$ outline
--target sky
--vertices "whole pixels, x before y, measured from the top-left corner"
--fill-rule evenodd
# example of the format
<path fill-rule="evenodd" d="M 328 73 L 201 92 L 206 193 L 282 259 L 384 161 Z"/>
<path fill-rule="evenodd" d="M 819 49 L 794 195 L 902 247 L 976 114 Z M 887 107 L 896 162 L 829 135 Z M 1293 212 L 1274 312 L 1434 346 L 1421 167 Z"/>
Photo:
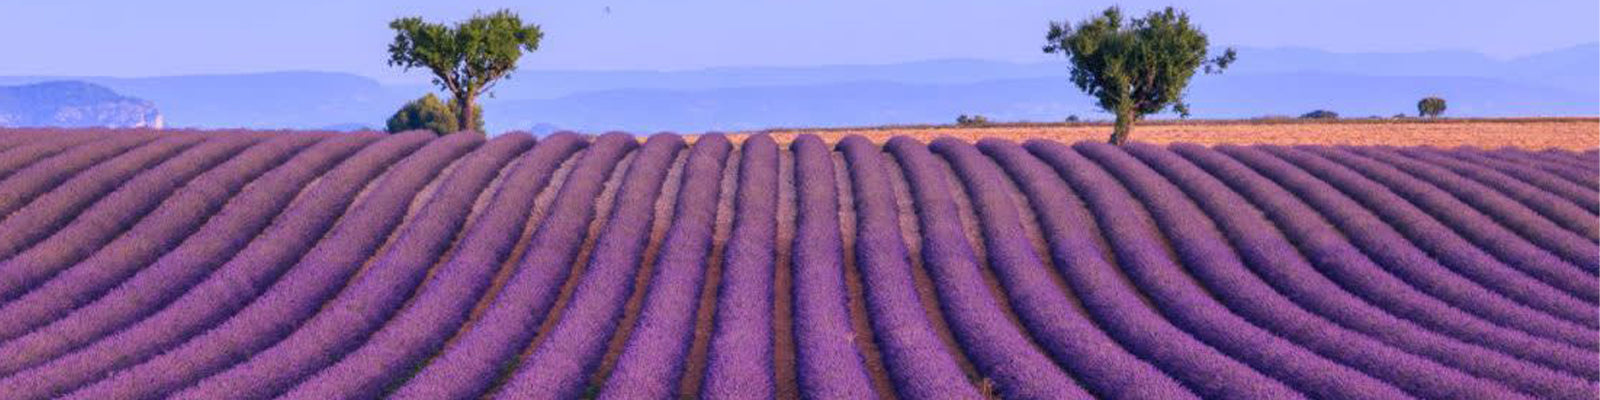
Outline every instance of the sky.
<path fill-rule="evenodd" d="M 799 66 L 884 63 L 955 58 L 1031 62 L 1051 59 L 1039 50 L 1049 21 L 1082 20 L 1115 3 L 1135 13 L 1170 5 L 1186 9 L 1216 45 L 1248 47 L 1301 47 L 1340 52 L 1399 52 L 1433 50 L 1464 50 L 1509 58 L 1600 40 L 1600 2 L 1593 0 L 1543 0 L 1510 2 L 1494 0 L 1191 1 L 1187 2 L 1133 1 L 779 0 L 574 1 L 284 0 L 242 2 L 207 0 L 0 0 L 0 67 L 0 75 L 145 76 L 308 70 L 358 73 L 388 82 L 425 81 L 422 72 L 405 73 L 387 65 L 386 47 L 394 35 L 386 24 L 396 17 L 419 16 L 438 22 L 461 20 L 479 10 L 509 8 L 547 32 L 539 51 L 524 57 L 519 68 L 582 70 L 679 70 L 734 66 Z"/>

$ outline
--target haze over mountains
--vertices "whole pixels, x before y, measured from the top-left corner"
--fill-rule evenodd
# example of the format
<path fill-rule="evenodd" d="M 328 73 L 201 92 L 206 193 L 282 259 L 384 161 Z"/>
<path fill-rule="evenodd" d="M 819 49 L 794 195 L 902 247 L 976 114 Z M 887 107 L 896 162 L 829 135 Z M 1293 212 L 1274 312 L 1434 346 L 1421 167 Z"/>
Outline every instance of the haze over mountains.
<path fill-rule="evenodd" d="M 884 65 L 799 67 L 744 67 L 681 71 L 555 71 L 524 68 L 484 101 L 489 131 L 571 129 L 585 131 L 682 132 L 754 130 L 764 128 L 949 123 L 959 114 L 981 114 L 998 121 L 1059 121 L 1071 115 L 1092 119 L 1109 117 L 1095 109 L 1090 99 L 1068 83 L 1065 61 L 1027 64 L 972 60 L 940 60 Z M 1416 99 L 1434 94 L 1449 100 L 1448 117 L 1600 115 L 1600 44 L 1593 43 L 1503 61 L 1465 50 L 1406 53 L 1333 53 L 1308 49 L 1240 49 L 1240 61 L 1224 75 L 1197 76 L 1189 90 L 1195 118 L 1245 118 L 1272 115 L 1297 115 L 1315 109 L 1329 109 L 1348 117 L 1414 114 Z M 157 104 L 169 127 L 292 129 L 379 127 L 398 106 L 431 89 L 425 85 L 388 85 L 358 75 L 321 72 L 281 72 L 256 74 L 122 78 L 76 77 L 0 77 L 0 86 L 60 80 L 86 81 Z"/>

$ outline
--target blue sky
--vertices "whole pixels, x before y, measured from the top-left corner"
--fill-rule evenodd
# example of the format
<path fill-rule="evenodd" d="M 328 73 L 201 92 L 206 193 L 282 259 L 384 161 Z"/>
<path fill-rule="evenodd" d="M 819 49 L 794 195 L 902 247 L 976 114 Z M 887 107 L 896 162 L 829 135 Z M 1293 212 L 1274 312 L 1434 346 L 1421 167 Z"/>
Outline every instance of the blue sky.
<path fill-rule="evenodd" d="M 524 69 L 691 69 L 724 66 L 789 66 L 886 63 L 945 58 L 1033 61 L 1049 59 L 1038 51 L 1048 20 L 1082 19 L 1113 3 L 1137 11 L 1173 4 L 1188 10 L 1217 44 L 1253 47 L 1304 47 L 1343 52 L 1393 52 L 1427 50 L 1469 50 L 1505 58 L 1600 40 L 1600 3 L 1593 0 L 1503 1 L 1489 0 L 1437 1 L 1202 1 L 1180 2 L 876 0 L 543 1 L 465 1 L 285 0 L 241 2 L 206 0 L 0 0 L 0 75 L 71 75 L 134 76 L 298 70 L 347 71 L 390 81 L 419 81 L 423 74 L 403 74 L 385 65 L 385 46 L 392 36 L 385 24 L 394 17 L 420 15 L 432 20 L 454 21 L 479 10 L 511 8 L 548 31 L 542 50 L 521 62 Z"/>

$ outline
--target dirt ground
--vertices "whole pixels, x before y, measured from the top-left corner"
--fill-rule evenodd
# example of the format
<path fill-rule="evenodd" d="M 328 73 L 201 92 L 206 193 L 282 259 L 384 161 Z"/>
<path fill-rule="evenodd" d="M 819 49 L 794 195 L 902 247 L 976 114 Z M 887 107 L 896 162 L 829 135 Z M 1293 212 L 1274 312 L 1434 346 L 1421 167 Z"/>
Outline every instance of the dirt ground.
<path fill-rule="evenodd" d="M 1131 140 L 1161 144 L 1179 142 L 1206 144 L 1332 144 L 1409 146 L 1428 145 L 1443 147 L 1471 146 L 1483 148 L 1518 147 L 1532 149 L 1556 148 L 1582 151 L 1600 148 L 1600 118 L 1518 118 L 1512 119 L 1378 120 L 1345 120 L 1324 122 L 1291 120 L 1275 121 L 1252 120 L 1175 122 L 1165 121 L 1148 122 L 1135 127 Z M 765 131 L 781 142 L 786 142 L 801 134 L 815 134 L 830 142 L 852 135 L 863 135 L 876 142 L 895 136 L 906 135 L 928 140 L 940 137 L 953 137 L 968 140 L 999 138 L 1011 140 L 1047 139 L 1071 142 L 1086 140 L 1102 141 L 1110 134 L 1111 126 L 1104 124 L 1001 124 L 983 127 L 927 126 L 850 128 L 838 129 L 786 129 Z"/>

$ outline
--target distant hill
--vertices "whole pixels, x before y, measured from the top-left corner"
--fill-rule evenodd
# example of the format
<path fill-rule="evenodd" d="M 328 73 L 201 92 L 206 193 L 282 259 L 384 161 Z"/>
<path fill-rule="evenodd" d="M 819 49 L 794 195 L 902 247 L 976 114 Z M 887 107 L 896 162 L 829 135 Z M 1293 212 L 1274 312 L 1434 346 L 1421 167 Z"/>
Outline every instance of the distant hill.
<path fill-rule="evenodd" d="M 163 117 L 151 101 L 121 95 L 105 87 L 89 83 L 76 81 L 53 81 L 17 86 L 0 86 L 0 127 L 146 127 L 163 128 Z"/>
<path fill-rule="evenodd" d="M 738 67 L 683 71 L 566 71 L 523 69 L 483 101 L 489 131 L 528 130 L 539 132 L 555 129 L 654 131 L 746 130 L 773 127 L 948 123 L 960 114 L 982 114 L 999 121 L 1059 121 L 1072 114 L 1085 118 L 1108 118 L 1066 80 L 1066 62 L 1016 63 L 974 60 L 938 60 L 882 65 L 794 67 Z M 1508 60 L 1462 51 L 1395 53 L 1337 53 L 1299 48 L 1240 48 L 1240 61 L 1224 75 L 1196 77 L 1190 92 L 1195 118 L 1232 118 L 1299 114 L 1319 108 L 1350 116 L 1413 114 L 1416 98 L 1440 94 L 1450 102 L 1449 117 L 1598 115 L 1600 104 L 1600 44 L 1587 44 Z M 74 78 L 159 103 L 170 125 L 183 127 L 314 128 L 333 126 L 380 126 L 397 107 L 433 89 L 426 85 L 386 85 L 359 75 L 318 72 L 280 72 L 256 74 L 130 78 Z M 60 79 L 50 77 L 0 77 L 0 85 Z"/>

